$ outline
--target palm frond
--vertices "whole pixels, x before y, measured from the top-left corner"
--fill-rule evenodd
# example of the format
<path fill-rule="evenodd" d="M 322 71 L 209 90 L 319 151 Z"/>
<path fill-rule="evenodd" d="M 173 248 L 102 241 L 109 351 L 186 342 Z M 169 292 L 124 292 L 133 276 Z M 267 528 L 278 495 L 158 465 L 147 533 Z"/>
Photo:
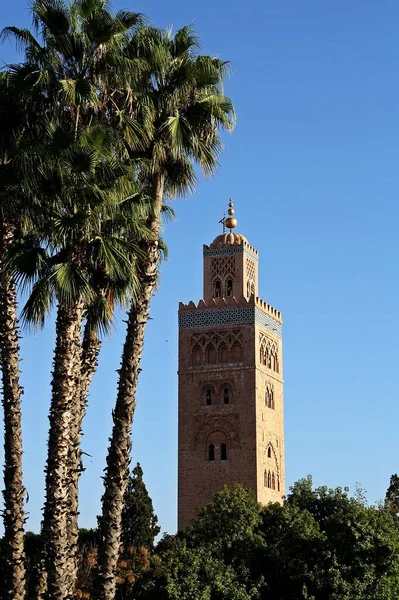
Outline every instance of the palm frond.
<path fill-rule="evenodd" d="M 129 244 L 118 239 L 106 236 L 96 236 L 91 243 L 91 250 L 93 266 L 103 269 L 112 280 L 124 280 L 132 275 L 135 257 L 140 251 L 138 247 L 133 244 Z"/>
<path fill-rule="evenodd" d="M 39 30 L 42 26 L 45 37 L 48 32 L 54 37 L 68 33 L 70 25 L 70 20 L 68 6 L 61 0 L 34 0 L 31 4 L 34 25 Z"/>
<path fill-rule="evenodd" d="M 51 277 L 54 283 L 57 297 L 60 303 L 71 306 L 75 305 L 78 301 L 83 300 L 88 304 L 95 298 L 95 292 L 85 276 L 82 268 L 74 260 L 65 260 L 67 261 L 55 265 Z"/>
<path fill-rule="evenodd" d="M 170 48 L 171 54 L 174 59 L 180 58 L 192 52 L 200 47 L 199 39 L 194 30 L 192 26 L 185 26 L 178 30 L 173 38 L 170 43 Z"/>
<path fill-rule="evenodd" d="M 171 159 L 165 164 L 166 182 L 166 192 L 169 197 L 173 198 L 176 196 L 184 196 L 187 192 L 192 193 L 196 190 L 198 181 L 194 168 L 189 158 L 183 155 L 182 155 L 175 159 Z"/>
<path fill-rule="evenodd" d="M 4 269 L 7 270 L 16 282 L 22 294 L 27 293 L 41 276 L 48 271 L 49 266 L 47 253 L 44 248 L 40 246 L 37 236 L 27 236 L 20 242 L 14 244 L 9 253 L 9 256 Z"/>
<path fill-rule="evenodd" d="M 2 29 L 0 36 L 0 41 L 4 41 L 13 40 L 15 43 L 18 51 L 25 50 L 30 46 L 36 47 L 38 49 L 43 50 L 39 43 L 33 35 L 28 29 L 15 27 L 13 26 L 9 26 Z"/>
<path fill-rule="evenodd" d="M 168 257 L 168 248 L 166 242 L 164 238 L 161 237 L 159 238 L 158 247 L 161 254 L 161 259 L 165 261 Z"/>
<path fill-rule="evenodd" d="M 176 214 L 172 207 L 169 205 L 164 203 L 162 207 L 161 212 L 162 219 L 165 224 L 176 220 Z"/>
<path fill-rule="evenodd" d="M 123 32 L 127 32 L 133 28 L 143 24 L 145 20 L 141 13 L 135 13 L 130 11 L 124 10 L 120 10 L 115 16 L 116 31 L 119 33 Z"/>
<path fill-rule="evenodd" d="M 24 328 L 28 328 L 32 325 L 35 330 L 44 326 L 46 316 L 49 314 L 54 303 L 54 299 L 50 280 L 48 278 L 44 278 L 37 281 L 33 287 L 30 295 L 21 312 L 21 322 Z"/>
<path fill-rule="evenodd" d="M 191 137 L 191 131 L 190 124 L 184 116 L 178 115 L 176 116 L 169 116 L 161 128 L 161 132 L 164 128 L 168 132 L 169 142 L 172 153 L 180 153 L 184 148 L 186 144 L 186 140 Z"/>

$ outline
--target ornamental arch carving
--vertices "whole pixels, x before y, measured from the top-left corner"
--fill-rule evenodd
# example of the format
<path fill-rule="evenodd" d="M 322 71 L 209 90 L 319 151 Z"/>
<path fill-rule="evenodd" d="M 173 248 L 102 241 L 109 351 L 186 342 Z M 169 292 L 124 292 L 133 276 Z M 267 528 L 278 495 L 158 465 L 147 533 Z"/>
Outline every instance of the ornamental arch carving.
<path fill-rule="evenodd" d="M 260 362 L 263 365 L 277 373 L 281 372 L 280 371 L 279 354 L 279 349 L 277 341 L 271 338 L 262 332 L 259 332 L 259 340 Z"/>
<path fill-rule="evenodd" d="M 211 263 L 211 269 L 212 281 L 218 280 L 224 280 L 235 277 L 235 256 L 225 256 L 223 257 L 213 257 Z"/>
<path fill-rule="evenodd" d="M 254 261 L 248 258 L 246 258 L 246 264 L 247 286 L 247 297 L 249 297 L 254 294 L 255 294 L 255 265 Z"/>
<path fill-rule="evenodd" d="M 271 441 L 269 442 L 266 447 L 265 454 L 265 463 L 267 463 L 273 466 L 277 474 L 279 474 L 279 464 L 277 455 L 274 446 Z"/>
<path fill-rule="evenodd" d="M 264 462 L 265 466 L 264 475 L 264 486 L 268 488 L 280 492 L 280 476 L 278 459 L 272 442 L 269 442 L 266 447 L 265 454 Z"/>
<path fill-rule="evenodd" d="M 192 350 L 191 357 L 191 361 L 193 366 L 195 366 L 203 364 L 204 360 L 203 359 L 203 350 L 200 345 L 196 344 Z"/>
<path fill-rule="evenodd" d="M 275 395 L 274 384 L 270 382 L 266 382 L 265 393 L 265 404 L 268 408 L 275 409 Z"/>
<path fill-rule="evenodd" d="M 239 433 L 237 427 L 231 419 L 219 417 L 214 417 L 208 419 L 200 425 L 195 434 L 194 441 L 194 447 L 201 445 L 205 447 L 208 440 L 218 432 L 224 436 L 225 436 L 228 441 L 230 449 L 239 447 Z"/>
<path fill-rule="evenodd" d="M 222 330 L 216 333 L 203 333 L 193 334 L 191 338 L 191 362 L 192 366 L 199 366 L 203 364 L 209 364 L 239 362 L 243 362 L 242 332 L 237 329 L 229 329 L 227 330 Z"/>
<path fill-rule="evenodd" d="M 215 346 L 212 342 L 208 342 L 205 348 L 205 362 L 208 364 L 213 364 L 217 362 L 217 352 Z"/>

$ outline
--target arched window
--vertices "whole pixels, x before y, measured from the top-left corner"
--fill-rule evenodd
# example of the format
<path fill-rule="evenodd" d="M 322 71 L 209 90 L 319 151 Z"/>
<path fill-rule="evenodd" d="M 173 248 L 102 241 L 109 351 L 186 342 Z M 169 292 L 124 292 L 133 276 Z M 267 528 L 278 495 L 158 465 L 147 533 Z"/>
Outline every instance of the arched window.
<path fill-rule="evenodd" d="M 278 474 L 277 477 L 277 490 L 280 491 L 280 482 Z"/>
<path fill-rule="evenodd" d="M 274 397 L 274 389 L 271 385 L 267 385 L 265 393 L 265 405 L 270 408 L 273 409 L 275 408 Z"/>
<path fill-rule="evenodd" d="M 224 363 L 229 362 L 229 352 L 227 347 L 226 344 L 222 343 L 219 348 L 219 353 L 220 361 L 218 362 Z"/>
<path fill-rule="evenodd" d="M 210 444 L 208 448 L 208 460 L 210 461 L 214 461 L 215 459 L 215 448 L 214 444 Z"/>
<path fill-rule="evenodd" d="M 268 470 L 267 486 L 269 488 L 271 488 L 271 472 L 269 471 Z"/>
<path fill-rule="evenodd" d="M 221 295 L 221 284 L 219 280 L 218 279 L 215 283 L 215 297 L 220 297 Z"/>
<path fill-rule="evenodd" d="M 193 363 L 194 365 L 198 365 L 202 363 L 202 351 L 200 347 L 198 346 L 196 346 L 193 351 L 192 357 L 193 359 Z"/>
<path fill-rule="evenodd" d="M 205 392 L 205 398 L 207 406 L 212 404 L 212 390 L 209 388 L 207 388 Z"/>
<path fill-rule="evenodd" d="M 220 447 L 221 455 L 220 453 L 221 460 L 227 460 L 227 447 L 226 443 L 222 443 Z"/>
<path fill-rule="evenodd" d="M 270 458 L 272 457 L 271 448 L 269 445 L 267 453 L 267 457 Z"/>
<path fill-rule="evenodd" d="M 229 388 L 227 387 L 225 387 L 223 391 L 223 400 L 224 404 L 229 404 L 230 398 Z"/>
<path fill-rule="evenodd" d="M 264 486 L 267 487 L 267 472 L 265 469 L 264 474 Z"/>
<path fill-rule="evenodd" d="M 226 296 L 233 296 L 233 282 L 230 278 L 228 281 L 227 279 L 226 292 Z"/>
<path fill-rule="evenodd" d="M 234 363 L 235 362 L 242 362 L 242 348 L 238 343 L 234 343 L 234 344 L 231 351 Z"/>
<path fill-rule="evenodd" d="M 273 471 L 272 476 L 272 489 L 275 490 L 275 475 Z"/>
<path fill-rule="evenodd" d="M 207 347 L 206 350 L 206 362 L 209 364 L 214 364 L 216 361 L 216 353 L 215 348 L 211 342 Z"/>

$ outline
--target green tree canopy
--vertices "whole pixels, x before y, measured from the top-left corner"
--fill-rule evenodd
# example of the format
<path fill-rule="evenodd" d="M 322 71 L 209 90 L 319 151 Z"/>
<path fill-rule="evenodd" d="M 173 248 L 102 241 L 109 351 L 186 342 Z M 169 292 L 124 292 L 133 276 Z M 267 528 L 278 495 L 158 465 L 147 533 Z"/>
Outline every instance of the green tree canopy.
<path fill-rule="evenodd" d="M 390 479 L 390 484 L 387 490 L 385 500 L 385 506 L 389 513 L 396 516 L 399 512 L 399 477 L 397 474 L 393 474 Z"/>
<path fill-rule="evenodd" d="M 399 567 L 399 539 L 397 525 L 386 510 L 367 505 L 361 495 L 350 497 L 347 489 L 320 487 L 313 490 L 312 481 L 309 477 L 296 483 L 291 489 L 284 506 L 269 505 L 262 510 L 262 535 L 266 544 L 264 556 L 264 572 L 272 598 L 284 600 L 306 599 L 325 600 L 380 600 L 397 597 L 396 579 Z M 263 598 L 270 598 L 265 592 Z"/>
<path fill-rule="evenodd" d="M 158 519 L 154 512 L 153 504 L 143 480 L 143 471 L 139 462 L 130 474 L 127 490 L 125 494 L 123 511 L 122 516 L 122 544 L 125 551 L 131 547 L 138 548 L 142 547 L 153 548 L 154 540 L 161 530 L 158 524 Z"/>
<path fill-rule="evenodd" d="M 396 520 L 382 507 L 368 506 L 360 494 L 351 497 L 346 489 L 313 488 L 311 477 L 297 482 L 291 489 L 284 504 L 258 505 L 252 493 L 237 485 L 232 491 L 226 488 L 215 495 L 211 503 L 202 509 L 190 528 L 176 536 L 169 536 L 159 544 L 152 568 L 137 586 L 133 597 L 148 600 L 157 598 L 168 600 L 182 599 L 223 600 L 229 598 L 240 600 L 258 599 L 267 600 L 391 600 L 398 598 L 399 552 L 399 532 Z"/>

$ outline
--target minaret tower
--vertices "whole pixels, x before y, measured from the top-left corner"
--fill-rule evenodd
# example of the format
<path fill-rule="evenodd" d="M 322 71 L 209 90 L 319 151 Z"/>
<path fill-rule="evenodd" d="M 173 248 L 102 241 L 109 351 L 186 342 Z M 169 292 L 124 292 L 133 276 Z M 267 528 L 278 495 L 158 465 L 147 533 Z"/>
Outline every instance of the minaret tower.
<path fill-rule="evenodd" d="M 232 200 L 229 202 L 228 218 L 223 219 L 223 232 L 208 246 L 203 246 L 204 268 L 203 300 L 179 305 L 179 373 L 178 508 L 178 529 L 184 529 L 196 515 L 197 509 L 210 501 L 212 495 L 226 485 L 230 487 L 237 482 L 254 490 L 259 503 L 281 502 L 284 494 L 283 367 L 282 352 L 282 317 L 280 312 L 259 298 L 258 289 L 258 252 L 250 245 L 245 237 L 233 231 L 237 227 Z"/>

